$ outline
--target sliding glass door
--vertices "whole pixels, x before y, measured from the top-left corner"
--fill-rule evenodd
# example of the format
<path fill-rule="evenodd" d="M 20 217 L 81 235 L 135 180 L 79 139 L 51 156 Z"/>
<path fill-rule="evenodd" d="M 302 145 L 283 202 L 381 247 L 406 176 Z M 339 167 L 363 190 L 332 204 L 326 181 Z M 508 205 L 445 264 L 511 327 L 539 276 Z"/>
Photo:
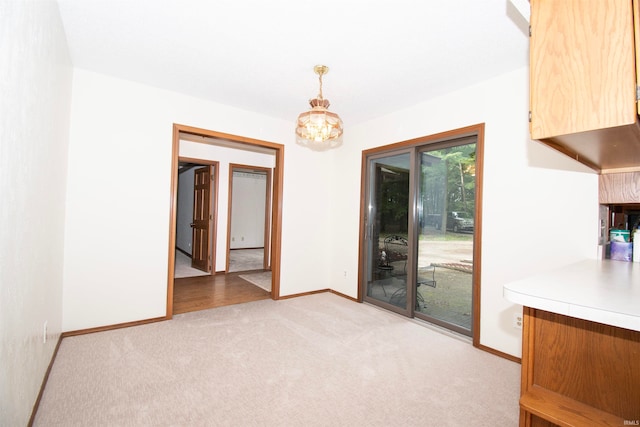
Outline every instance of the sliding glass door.
<path fill-rule="evenodd" d="M 379 156 L 373 156 L 368 160 L 367 173 L 367 194 L 366 231 L 365 242 L 367 250 L 365 269 L 366 273 L 365 300 L 403 314 L 409 314 L 409 302 L 412 297 L 409 287 L 409 277 L 411 270 L 410 257 L 412 253 L 409 241 L 411 187 L 410 183 L 412 179 L 411 169 L 412 153 L 406 150 L 402 152 L 394 152 Z"/>
<path fill-rule="evenodd" d="M 363 300 L 399 313 L 431 322 L 470 336 L 473 332 L 475 298 L 479 291 L 479 278 L 475 266 L 479 259 L 479 249 L 476 244 L 480 214 L 479 201 L 481 163 L 478 159 L 482 144 L 477 132 L 466 133 L 432 141 L 417 141 L 412 144 L 395 144 L 385 151 L 383 147 L 364 153 L 363 219 L 361 293 Z"/>
<path fill-rule="evenodd" d="M 429 146 L 419 149 L 419 175 L 417 217 L 417 226 L 416 287 L 416 295 L 415 316 L 468 335 L 472 333 L 473 287 L 475 215 L 475 201 L 476 187 L 475 178 L 475 163 L 476 147 L 475 138 L 453 141 L 457 145 L 431 150 Z"/>

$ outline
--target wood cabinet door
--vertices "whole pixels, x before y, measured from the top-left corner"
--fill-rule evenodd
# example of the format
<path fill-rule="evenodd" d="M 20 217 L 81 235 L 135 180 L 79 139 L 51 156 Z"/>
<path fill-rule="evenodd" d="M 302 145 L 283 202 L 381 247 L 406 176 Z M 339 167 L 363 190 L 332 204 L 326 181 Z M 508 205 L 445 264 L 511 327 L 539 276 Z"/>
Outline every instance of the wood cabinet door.
<path fill-rule="evenodd" d="M 603 129 L 635 123 L 637 117 L 635 89 L 636 84 L 634 32 L 633 11 L 637 6 L 633 0 L 599 0 L 595 1 L 575 0 L 531 0 L 530 80 L 531 136 L 534 140 L 598 129 Z"/>

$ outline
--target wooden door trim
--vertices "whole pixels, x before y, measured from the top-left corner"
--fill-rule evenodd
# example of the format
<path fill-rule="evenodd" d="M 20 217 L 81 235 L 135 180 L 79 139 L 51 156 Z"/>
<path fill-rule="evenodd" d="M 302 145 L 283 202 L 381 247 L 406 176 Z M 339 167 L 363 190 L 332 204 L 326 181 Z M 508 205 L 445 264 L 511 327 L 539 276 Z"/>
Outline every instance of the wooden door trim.
<path fill-rule="evenodd" d="M 276 143 L 255 139 L 174 123 L 173 125 L 170 192 L 168 269 L 167 286 L 167 305 L 166 318 L 170 320 L 173 316 L 173 289 L 175 266 L 176 217 L 177 199 L 177 189 L 180 133 L 184 133 L 203 138 L 201 143 L 207 143 L 206 138 L 220 139 L 255 147 L 269 148 L 275 150 L 275 165 L 273 175 L 273 188 L 271 224 L 272 235 L 271 243 L 272 299 L 276 300 L 280 299 L 279 289 L 280 285 L 282 232 L 282 225 L 284 162 L 284 145 Z"/>
<path fill-rule="evenodd" d="M 272 204 L 271 196 L 272 192 L 271 185 L 271 168 L 265 167 L 242 164 L 230 163 L 229 166 L 228 192 L 227 215 L 227 232 L 226 255 L 226 261 L 225 272 L 229 272 L 231 233 L 232 211 L 232 203 L 233 175 L 234 171 L 258 171 L 266 173 L 265 213 L 264 211 L 265 222 L 264 239 L 263 269 L 269 269 L 268 261 L 270 253 L 270 247 L 267 246 L 267 242 L 270 242 L 270 233 L 269 220 L 271 216 Z"/>
<path fill-rule="evenodd" d="M 267 172 L 267 185 L 265 197 L 266 198 L 265 209 L 265 223 L 264 242 L 271 242 L 272 231 L 270 226 L 271 222 L 272 202 L 272 196 L 273 192 L 272 183 L 272 170 L 268 169 Z M 264 244 L 263 255 L 264 256 L 263 263 L 263 269 L 270 269 L 271 265 L 271 247 Z"/>

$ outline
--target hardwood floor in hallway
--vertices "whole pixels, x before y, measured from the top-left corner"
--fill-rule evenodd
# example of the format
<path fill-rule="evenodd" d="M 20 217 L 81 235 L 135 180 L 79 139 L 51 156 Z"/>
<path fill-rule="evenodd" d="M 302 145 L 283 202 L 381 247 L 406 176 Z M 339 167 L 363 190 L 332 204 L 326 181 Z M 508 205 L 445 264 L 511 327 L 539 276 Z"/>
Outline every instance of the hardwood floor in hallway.
<path fill-rule="evenodd" d="M 216 275 L 181 278 L 174 279 L 173 315 L 178 314 L 218 307 L 271 298 L 271 293 L 264 290 L 239 277 L 239 273 L 221 273 Z"/>

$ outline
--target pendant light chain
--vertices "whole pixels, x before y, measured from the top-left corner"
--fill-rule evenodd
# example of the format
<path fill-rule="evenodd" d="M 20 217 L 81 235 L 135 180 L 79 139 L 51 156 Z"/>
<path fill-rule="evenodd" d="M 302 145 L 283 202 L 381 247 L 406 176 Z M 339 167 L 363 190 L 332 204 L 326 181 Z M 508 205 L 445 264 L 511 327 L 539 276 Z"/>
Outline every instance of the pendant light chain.
<path fill-rule="evenodd" d="M 323 73 L 321 72 L 322 73 L 318 73 L 319 77 L 319 93 L 318 98 L 322 100 L 323 99 L 322 90 L 322 86 L 323 82 L 322 81 L 322 77 Z"/>

